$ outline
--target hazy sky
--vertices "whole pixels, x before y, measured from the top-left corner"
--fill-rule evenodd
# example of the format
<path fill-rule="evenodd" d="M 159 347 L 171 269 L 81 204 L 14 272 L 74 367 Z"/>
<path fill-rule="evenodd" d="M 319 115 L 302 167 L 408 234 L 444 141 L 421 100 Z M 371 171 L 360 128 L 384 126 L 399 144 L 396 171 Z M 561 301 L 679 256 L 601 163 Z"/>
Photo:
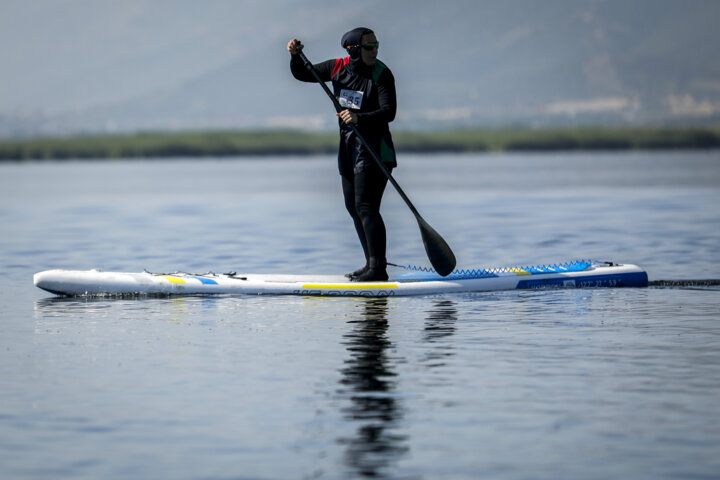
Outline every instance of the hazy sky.
<path fill-rule="evenodd" d="M 274 6 L 282 10 L 289 2 L 257 1 L 162 1 L 124 0 L 120 2 L 89 0 L 1 0 L 0 5 L 0 63 L 3 67 L 3 87 L 0 99 L 0 109 L 25 108 L 44 108 L 55 109 L 82 108 L 99 103 L 113 102 L 159 88 L 172 86 L 230 62 L 239 57 L 261 37 L 277 36 L 273 24 Z"/>
<path fill-rule="evenodd" d="M 0 115 L 71 113 L 129 105 L 147 104 L 147 97 L 156 100 L 155 111 L 170 111 L 168 104 L 188 101 L 184 115 L 222 111 L 224 99 L 236 101 L 225 109 L 255 116 L 260 109 L 281 117 L 285 103 L 288 110 L 309 110 L 318 104 L 319 95 L 307 101 L 310 90 L 297 87 L 289 75 L 284 44 L 295 35 L 307 44 L 309 57 L 318 61 L 343 55 L 338 44 L 343 32 L 362 24 L 375 29 L 381 42 L 380 58 L 390 64 L 399 85 L 400 112 L 422 111 L 426 115 L 451 115 L 471 110 L 485 116 L 500 112 L 540 109 L 549 114 L 574 114 L 580 109 L 615 109 L 629 114 L 648 104 L 648 91 L 658 97 L 658 104 L 684 106 L 690 111 L 720 113 L 720 62 L 716 50 L 719 43 L 720 1 L 716 0 L 425 0 L 366 0 L 359 2 L 336 0 L 128 0 L 114 2 L 98 0 L 0 0 Z"/>
<path fill-rule="evenodd" d="M 223 66 L 252 55 L 253 51 L 266 50 L 271 44 L 282 56 L 285 41 L 292 36 L 300 36 L 309 41 L 326 33 L 338 38 L 343 31 L 375 15 L 369 12 L 381 10 L 381 2 L 370 0 L 361 3 L 332 0 L 203 0 L 125 0 L 118 2 L 95 0 L 0 0 L 0 61 L 3 87 L 0 96 L 0 110 L 20 108 L 41 108 L 56 109 L 83 108 L 99 103 L 110 103 L 160 88 L 169 88 Z M 336 55 L 339 51 L 334 43 L 318 45 L 314 53 L 320 56 Z"/>

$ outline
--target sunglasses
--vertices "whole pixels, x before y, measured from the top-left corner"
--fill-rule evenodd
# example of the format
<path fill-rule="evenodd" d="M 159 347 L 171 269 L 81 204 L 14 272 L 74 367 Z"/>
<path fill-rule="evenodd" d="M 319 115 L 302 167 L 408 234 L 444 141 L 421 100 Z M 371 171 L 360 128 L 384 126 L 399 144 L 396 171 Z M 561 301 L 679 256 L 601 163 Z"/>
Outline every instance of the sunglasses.
<path fill-rule="evenodd" d="M 364 50 L 371 51 L 379 48 L 379 42 L 372 42 L 370 43 L 362 44 L 361 46 Z"/>

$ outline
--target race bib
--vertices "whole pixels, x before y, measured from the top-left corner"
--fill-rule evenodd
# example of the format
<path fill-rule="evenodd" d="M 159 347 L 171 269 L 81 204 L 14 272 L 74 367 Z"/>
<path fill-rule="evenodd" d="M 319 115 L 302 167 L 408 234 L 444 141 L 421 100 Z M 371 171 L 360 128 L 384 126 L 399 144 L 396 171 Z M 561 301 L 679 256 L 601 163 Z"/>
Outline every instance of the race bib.
<path fill-rule="evenodd" d="M 344 108 L 355 109 L 361 109 L 363 96 L 364 92 L 342 89 L 340 92 L 340 96 L 338 99 L 340 106 Z"/>

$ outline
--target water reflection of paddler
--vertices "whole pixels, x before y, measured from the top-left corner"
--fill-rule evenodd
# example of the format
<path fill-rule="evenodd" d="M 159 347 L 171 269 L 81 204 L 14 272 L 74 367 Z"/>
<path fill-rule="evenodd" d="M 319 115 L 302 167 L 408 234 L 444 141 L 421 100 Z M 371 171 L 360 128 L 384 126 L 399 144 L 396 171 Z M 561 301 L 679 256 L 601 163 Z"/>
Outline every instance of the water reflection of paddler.
<path fill-rule="evenodd" d="M 343 337 L 349 356 L 341 370 L 342 375 L 339 392 L 343 396 L 349 398 L 351 403 L 342 410 L 346 419 L 357 423 L 356 434 L 350 438 L 342 438 L 338 441 L 347 446 L 345 458 L 348 466 L 356 473 L 362 476 L 381 476 L 383 470 L 399 459 L 409 449 L 405 444 L 408 437 L 394 433 L 403 415 L 403 410 L 395 395 L 397 373 L 393 367 L 393 361 L 387 354 L 393 348 L 393 344 L 388 337 L 387 298 L 360 299 L 363 310 L 361 318 L 350 321 L 355 327 Z"/>

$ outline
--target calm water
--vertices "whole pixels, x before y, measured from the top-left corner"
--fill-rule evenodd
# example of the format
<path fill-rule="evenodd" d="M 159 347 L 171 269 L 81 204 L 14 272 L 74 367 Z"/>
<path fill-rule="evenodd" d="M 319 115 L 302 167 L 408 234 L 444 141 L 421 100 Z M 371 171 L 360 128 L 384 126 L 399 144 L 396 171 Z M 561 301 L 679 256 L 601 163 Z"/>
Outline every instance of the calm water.
<path fill-rule="evenodd" d="M 51 268 L 318 273 L 346 272 L 359 267 L 361 252 L 342 204 L 334 157 L 87 163 L 0 164 L 0 342 L 0 477 L 18 479 L 340 479 L 344 478 L 471 479 L 536 479 L 719 478 L 720 455 L 720 289 L 713 287 L 532 291 L 384 299 L 239 296 L 132 299 L 57 299 L 32 286 L 32 273 Z M 720 152 L 666 153 L 404 156 L 395 176 L 424 216 L 453 246 L 461 267 L 488 267 L 590 258 L 640 264 L 652 280 L 718 279 L 720 272 Z M 415 221 L 395 193 L 388 191 L 383 209 L 388 227 L 390 261 L 427 266 Z"/>

